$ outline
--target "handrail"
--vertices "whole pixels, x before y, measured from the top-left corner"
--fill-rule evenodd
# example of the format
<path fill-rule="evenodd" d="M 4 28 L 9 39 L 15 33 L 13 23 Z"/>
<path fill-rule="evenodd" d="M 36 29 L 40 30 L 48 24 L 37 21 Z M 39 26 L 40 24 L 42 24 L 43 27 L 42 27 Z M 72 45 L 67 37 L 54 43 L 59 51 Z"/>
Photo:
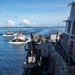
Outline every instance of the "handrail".
<path fill-rule="evenodd" d="M 57 46 L 56 51 L 58 51 L 59 55 L 60 54 L 67 64 L 68 65 L 70 66 L 70 55 L 64 47 L 60 44 L 60 46 L 57 42 Z"/>

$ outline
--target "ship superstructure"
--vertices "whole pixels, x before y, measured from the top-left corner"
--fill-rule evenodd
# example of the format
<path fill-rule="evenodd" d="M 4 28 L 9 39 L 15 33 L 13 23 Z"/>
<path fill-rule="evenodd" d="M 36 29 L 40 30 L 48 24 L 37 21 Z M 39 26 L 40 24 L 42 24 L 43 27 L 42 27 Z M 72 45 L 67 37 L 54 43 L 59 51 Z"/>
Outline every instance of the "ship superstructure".
<path fill-rule="evenodd" d="M 73 2 L 69 4 L 71 7 L 70 18 L 69 16 L 68 20 L 65 20 L 66 24 L 65 33 L 61 34 L 60 41 L 60 43 L 65 49 L 69 54 L 72 60 L 75 62 L 75 2 Z M 71 64 L 72 66 L 72 63 Z"/>

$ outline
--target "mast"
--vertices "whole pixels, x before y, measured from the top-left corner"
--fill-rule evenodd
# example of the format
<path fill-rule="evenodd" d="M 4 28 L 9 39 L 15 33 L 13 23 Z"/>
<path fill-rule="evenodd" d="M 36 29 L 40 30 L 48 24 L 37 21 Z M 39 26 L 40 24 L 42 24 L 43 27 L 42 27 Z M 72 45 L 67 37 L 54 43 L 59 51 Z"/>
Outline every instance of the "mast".
<path fill-rule="evenodd" d="M 58 21 L 58 34 L 60 31 L 60 26 Z"/>

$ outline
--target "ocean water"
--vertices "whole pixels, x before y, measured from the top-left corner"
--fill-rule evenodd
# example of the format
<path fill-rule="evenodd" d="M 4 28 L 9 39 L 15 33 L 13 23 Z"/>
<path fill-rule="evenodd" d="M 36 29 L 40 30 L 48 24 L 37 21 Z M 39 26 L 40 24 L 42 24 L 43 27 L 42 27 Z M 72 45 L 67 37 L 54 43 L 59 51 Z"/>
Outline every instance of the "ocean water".
<path fill-rule="evenodd" d="M 22 45 L 15 45 L 8 43 L 13 37 L 2 36 L 2 34 L 6 34 L 9 29 L 9 28 L 0 28 L 0 75 L 22 75 L 23 69 L 23 62 L 25 61 L 26 53 L 27 53 L 24 49 L 24 44 Z M 23 32 L 26 36 L 26 37 L 30 37 L 30 33 L 36 34 L 40 34 L 45 36 L 49 36 L 50 33 L 56 33 L 58 30 L 58 28 L 10 28 L 11 30 L 12 31 L 15 33 L 18 33 L 19 30 L 22 30 Z M 63 32 L 64 32 L 65 28 L 60 28 L 60 31 Z"/>

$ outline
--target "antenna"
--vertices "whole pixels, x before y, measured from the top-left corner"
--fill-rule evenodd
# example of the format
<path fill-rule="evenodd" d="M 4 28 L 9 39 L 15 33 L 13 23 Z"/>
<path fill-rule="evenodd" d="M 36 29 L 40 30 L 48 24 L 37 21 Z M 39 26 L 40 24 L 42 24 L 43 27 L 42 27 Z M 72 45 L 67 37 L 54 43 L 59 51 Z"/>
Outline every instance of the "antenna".
<path fill-rule="evenodd" d="M 60 26 L 58 21 L 58 34 L 60 31 Z"/>

